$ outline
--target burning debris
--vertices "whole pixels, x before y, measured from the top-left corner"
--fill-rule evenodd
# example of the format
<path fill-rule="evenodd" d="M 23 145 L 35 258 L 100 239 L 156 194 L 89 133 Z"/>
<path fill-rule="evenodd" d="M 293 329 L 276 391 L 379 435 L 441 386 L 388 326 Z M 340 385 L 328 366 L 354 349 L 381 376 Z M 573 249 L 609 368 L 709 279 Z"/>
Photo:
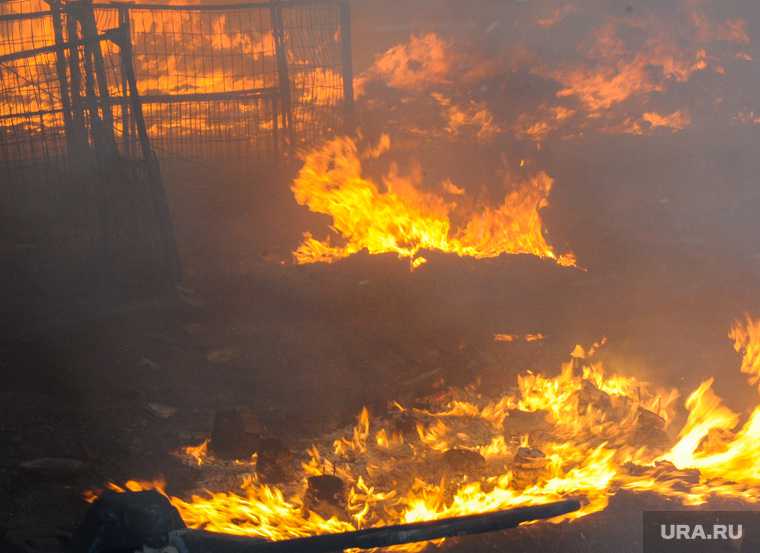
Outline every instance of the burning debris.
<path fill-rule="evenodd" d="M 743 323 L 738 321 L 731 327 L 729 334 L 729 338 L 733 340 L 735 350 L 743 355 L 741 367 L 741 372 L 747 374 L 750 385 L 758 385 L 758 390 L 760 390 L 760 319 L 754 319 L 747 315 Z"/>
<path fill-rule="evenodd" d="M 347 491 L 344 482 L 336 475 L 318 475 L 307 477 L 307 487 L 304 500 L 304 506 L 307 511 L 315 511 L 325 518 L 346 518 Z"/>
<path fill-rule="evenodd" d="M 300 466 L 276 487 L 263 482 L 261 473 L 271 469 L 286 448 L 277 442 L 260 450 L 259 459 L 234 461 L 246 473 L 239 490 L 207 491 L 188 500 L 167 496 L 190 527 L 278 540 L 408 522 L 432 520 L 561 499 L 570 496 L 583 496 L 581 509 L 563 518 L 576 518 L 605 509 L 611 496 L 621 490 L 659 494 L 693 506 L 719 496 L 753 502 L 760 501 L 754 445 L 760 432 L 760 407 L 744 421 L 713 393 L 711 379 L 699 386 L 684 403 L 689 416 L 679 430 L 675 429 L 677 391 L 657 387 L 634 377 L 609 373 L 593 358 L 599 345 L 587 349 L 578 347 L 555 377 L 528 372 L 518 376 L 517 387 L 499 396 L 481 393 L 475 387 L 448 390 L 407 407 L 394 403 L 388 414 L 372 418 L 364 408 L 353 428 L 317 440 L 301 457 Z M 210 456 L 202 468 L 216 474 L 230 463 Z M 129 482 L 126 489 L 163 489 L 161 484 Z M 416 437 L 410 430 L 412 420 L 416 427 Z M 747 343 L 747 352 L 757 344 Z M 271 457 L 260 467 L 262 457 Z M 110 484 L 112 491 L 124 489 Z"/>
<path fill-rule="evenodd" d="M 293 254 L 297 263 L 333 262 L 366 249 L 370 254 L 393 253 L 409 261 L 413 269 L 425 263 L 424 250 L 439 251 L 479 259 L 508 254 L 526 254 L 553 260 L 564 267 L 577 265 L 573 253 L 558 253 L 548 240 L 541 215 L 555 180 L 544 171 L 532 169 L 534 160 L 520 157 L 520 171 L 505 171 L 504 200 L 500 205 L 473 199 L 467 186 L 444 176 L 433 183 L 424 178 L 431 165 L 420 160 L 426 147 L 452 153 L 473 144 L 490 145 L 506 151 L 524 150 L 527 143 L 539 151 L 548 139 L 577 140 L 590 133 L 638 136 L 682 132 L 706 114 L 663 100 L 703 73 L 725 76 L 725 63 L 734 63 L 737 53 L 750 42 L 743 19 L 710 20 L 699 6 L 685 6 L 677 39 L 654 10 L 638 10 L 622 18 L 608 17 L 587 28 L 568 49 L 577 48 L 578 61 L 558 64 L 532 50 L 540 47 L 506 39 L 495 41 L 479 37 L 430 33 L 416 34 L 376 56 L 374 62 L 355 79 L 354 87 L 367 127 L 382 135 L 381 147 L 364 147 L 360 137 L 346 136 L 309 149 L 303 156 L 304 165 L 291 187 L 298 204 L 330 217 L 331 234 L 322 240 L 309 231 Z M 551 10 L 539 9 L 532 23 L 541 33 L 557 33 L 564 20 L 584 12 L 579 6 L 565 6 Z M 504 90 L 520 81 L 532 85 L 537 80 L 545 90 L 513 110 L 504 108 Z M 396 151 L 408 151 L 418 165 L 404 175 L 389 151 L 392 142 Z M 490 158 L 476 160 L 496 174 L 502 169 L 490 150 Z M 386 167 L 379 176 L 371 175 L 370 166 L 382 155 Z"/>
<path fill-rule="evenodd" d="M 234 141 L 279 160 L 300 149 L 303 163 L 290 187 L 297 204 L 329 219 L 330 229 L 320 238 L 307 231 L 292 255 L 296 264 L 331 263 L 361 252 L 396 255 L 415 269 L 426 263 L 426 251 L 477 259 L 522 254 L 576 268 L 576 256 L 547 231 L 546 212 L 553 187 L 564 177 L 546 164 L 549 141 L 578 141 L 586 135 L 624 135 L 632 141 L 654 133 L 668 138 L 700 126 L 715 113 L 729 113 L 741 124 L 758 124 L 760 118 L 741 96 L 725 100 L 726 76 L 752 62 L 747 22 L 737 18 L 708 18 L 700 2 L 678 2 L 679 24 L 673 32 L 653 8 L 635 7 L 567 33 L 577 58 L 556 59 L 542 54 L 543 37 L 586 15 L 580 6 L 530 8 L 531 32 L 516 40 L 496 38 L 504 22 L 489 21 L 478 39 L 424 32 L 386 50 L 354 81 L 346 2 L 331 3 L 319 30 L 298 24 L 297 11 L 284 19 L 280 3 L 238 6 L 98 6 L 74 2 L 4 15 L 0 67 L 10 84 L 2 92 L 0 131 L 6 151 L 25 155 L 1 160 L 13 169 L 43 155 L 64 160 L 63 150 L 93 147 L 99 161 L 125 161 L 139 149 L 146 174 L 154 171 L 153 137 L 185 152 L 201 137 L 207 145 Z M 109 484 L 110 493 L 87 495 L 125 520 L 131 508 L 117 493 L 133 492 L 146 510 L 171 506 L 157 535 L 186 530 L 187 540 L 209 538 L 205 531 L 279 540 L 332 536 L 308 543 L 343 547 L 399 545 L 411 552 L 424 546 L 406 543 L 397 532 L 413 531 L 419 539 L 441 538 L 473 527 L 472 514 L 582 497 L 582 505 L 551 512 L 566 521 L 600 511 L 618 491 L 653 493 L 692 506 L 718 497 L 760 502 L 760 465 L 755 452 L 760 433 L 760 406 L 746 417 L 723 404 L 709 378 L 686 398 L 684 418 L 678 409 L 679 392 L 606 369 L 594 356 L 601 343 L 586 350 L 578 346 L 556 374 L 526 370 L 509 389 L 450 388 L 425 398 L 403 399 L 375 412 L 362 409 L 354 426 L 301 443 L 289 436 L 275 436 L 245 407 L 218 410 L 209 439 L 183 448 L 180 455 L 200 478 L 199 490 L 188 498 L 170 495 L 161 481 Z M 728 332 L 751 386 L 760 386 L 760 321 L 747 317 Z M 42 457 L 19 467 L 33 476 L 69 478 L 84 471 L 83 462 Z M 426 164 L 425 155 L 440 160 L 458 149 L 469 178 L 452 178 L 445 163 Z M 152 401 L 142 409 L 155 420 L 175 422 L 180 408 Z M 715 93 L 706 100 L 681 102 L 676 93 L 695 83 Z M 216 349 L 203 359 L 219 368 L 242 356 L 236 349 Z M 541 343 L 544 335 L 497 333 L 494 342 Z M 445 372 L 435 366 L 404 381 L 411 390 Z M 505 527 L 515 520 L 501 518 L 475 524 L 477 529 Z M 100 29 L 108 9 L 118 16 L 118 26 Z M 354 132 L 354 86 L 363 132 Z M 102 236 L 123 234 L 116 223 L 105 222 Z M 308 34 L 308 54 L 293 48 Z M 158 364 L 145 357 L 140 365 L 156 372 Z M 414 524 L 380 533 L 373 528 Z M 15 38 L 32 33 L 36 38 L 28 44 Z M 511 92 L 525 86 L 525 99 Z M 311 5 L 301 15 L 312 21 Z"/>
<path fill-rule="evenodd" d="M 498 342 L 513 343 L 511 342 L 522 341 L 528 343 L 536 342 L 540 342 L 544 340 L 545 336 L 541 333 L 529 333 L 522 335 L 500 333 L 494 334 L 494 341 Z"/>
<path fill-rule="evenodd" d="M 257 452 L 256 469 L 262 480 L 268 483 L 284 483 L 292 474 L 292 467 L 295 459 L 292 451 L 278 438 L 269 437 L 261 440 Z"/>
<path fill-rule="evenodd" d="M 455 448 L 446 450 L 442 457 L 442 462 L 452 474 L 475 475 L 485 467 L 486 462 L 484 457 L 476 451 L 465 449 Z"/>
<path fill-rule="evenodd" d="M 545 455 L 541 450 L 531 447 L 519 447 L 515 454 L 511 464 L 515 486 L 521 489 L 524 489 L 537 484 L 549 475 L 548 466 L 548 461 Z"/>
<path fill-rule="evenodd" d="M 413 269 L 426 262 L 418 253 L 423 250 L 431 250 L 478 258 L 495 257 L 502 254 L 528 254 L 550 259 L 563 266 L 575 266 L 573 253 L 557 254 L 545 239 L 540 211 L 548 205 L 548 197 L 554 180 L 542 171 L 507 193 L 501 205 L 496 208 L 485 206 L 475 210 L 467 208 L 453 196 L 441 195 L 421 189 L 419 171 L 407 176 L 401 175 L 396 165 L 391 163 L 389 171 L 382 179 L 383 187 L 362 173 L 362 160 L 382 155 L 390 148 L 391 140 L 385 135 L 377 149 L 371 148 L 362 153 L 355 141 L 349 138 L 338 138 L 307 154 L 292 187 L 297 202 L 332 218 L 332 228 L 346 241 L 346 245 L 333 245 L 330 239 L 317 240 L 309 232 L 293 255 L 298 263 L 332 262 L 366 249 L 370 254 L 393 253 L 409 260 Z M 457 226 L 452 223 L 455 216 L 463 222 Z"/>
<path fill-rule="evenodd" d="M 235 409 L 226 409 L 217 411 L 214 418 L 213 428 L 209 444 L 209 450 L 222 459 L 246 459 L 258 451 L 266 430 L 251 410 L 247 408 L 237 408 Z"/>
<path fill-rule="evenodd" d="M 515 528 L 525 522 L 532 522 L 563 515 L 578 510 L 579 502 L 572 500 L 434 521 L 413 523 L 286 540 L 268 541 L 257 538 L 243 538 L 223 534 L 187 529 L 175 508 L 160 494 L 154 491 L 122 493 L 108 492 L 91 507 L 85 520 L 74 536 L 72 552 L 77 553 L 119 553 L 123 551 L 181 551 L 189 553 L 223 552 L 272 553 L 327 553 L 354 549 L 373 550 L 377 548 L 393 546 L 418 547 L 426 541 L 455 536 L 473 535 Z"/>
<path fill-rule="evenodd" d="M 550 422 L 549 413 L 543 410 L 533 411 L 526 411 L 515 409 L 510 411 L 504 421 L 504 436 L 508 443 L 515 444 L 519 444 L 527 441 L 527 443 L 539 444 L 543 442 L 544 438 L 548 436 L 552 426 Z"/>

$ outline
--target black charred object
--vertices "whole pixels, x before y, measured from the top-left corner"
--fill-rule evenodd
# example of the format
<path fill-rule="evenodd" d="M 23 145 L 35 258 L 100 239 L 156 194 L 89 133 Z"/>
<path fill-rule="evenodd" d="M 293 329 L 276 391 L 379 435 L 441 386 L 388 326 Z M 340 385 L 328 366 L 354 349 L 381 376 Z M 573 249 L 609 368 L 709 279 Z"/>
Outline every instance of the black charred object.
<path fill-rule="evenodd" d="M 168 545 L 170 532 L 187 528 L 176 509 L 165 496 L 155 490 L 138 492 L 122 493 L 107 491 L 92 504 L 79 528 L 75 531 L 69 553 L 130 553 L 145 546 L 158 549 Z"/>

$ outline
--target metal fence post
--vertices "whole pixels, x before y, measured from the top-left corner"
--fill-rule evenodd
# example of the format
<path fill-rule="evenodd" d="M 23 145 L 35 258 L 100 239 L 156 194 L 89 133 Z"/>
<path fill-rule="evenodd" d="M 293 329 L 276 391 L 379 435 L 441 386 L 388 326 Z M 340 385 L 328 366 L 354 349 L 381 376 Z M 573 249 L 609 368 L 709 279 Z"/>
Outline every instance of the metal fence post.
<path fill-rule="evenodd" d="M 282 7 L 279 0 L 273 0 L 271 4 L 271 17 L 277 64 L 277 69 L 281 101 L 282 127 L 287 134 L 291 155 L 295 146 L 291 104 L 291 87 L 288 68 L 287 56 L 282 15 Z"/>
<path fill-rule="evenodd" d="M 69 151 L 70 159 L 75 160 L 75 165 L 82 166 L 87 159 L 89 146 L 85 126 L 83 106 L 81 98 L 81 74 L 79 62 L 79 48 L 77 44 L 79 39 L 77 18 L 73 16 L 69 7 L 66 11 L 66 21 L 67 39 L 70 45 L 69 50 L 69 60 L 70 90 L 71 94 L 70 99 L 72 115 L 72 139 L 71 143 L 74 151 Z"/>
<path fill-rule="evenodd" d="M 339 10 L 340 12 L 339 23 L 341 43 L 341 56 L 343 85 L 345 128 L 346 132 L 353 132 L 355 125 L 353 78 L 352 52 L 351 29 L 351 21 L 350 0 L 339 0 Z"/>
<path fill-rule="evenodd" d="M 72 118 L 68 79 L 66 72 L 66 55 L 63 47 L 64 41 L 61 8 L 59 0 L 47 0 L 51 9 L 51 13 L 56 47 L 56 71 L 59 82 L 60 94 L 63 111 L 64 126 L 66 134 L 67 142 L 72 141 Z"/>
<path fill-rule="evenodd" d="M 178 283 L 181 278 L 181 268 L 171 216 L 157 160 L 152 150 L 142 109 L 142 103 L 139 94 L 133 61 L 131 26 L 128 5 L 119 6 L 120 14 L 120 24 L 117 42 L 119 46 L 122 70 L 129 88 L 129 103 L 149 181 L 151 197 L 159 222 L 164 259 L 167 266 L 169 283 Z"/>
<path fill-rule="evenodd" d="M 92 4 L 91 0 L 86 0 L 80 4 L 79 17 L 85 41 L 85 59 L 87 70 L 87 76 L 88 96 L 92 95 L 91 109 L 96 110 L 99 106 L 101 115 L 98 122 L 100 136 L 96 137 L 96 151 L 107 157 L 115 156 L 117 152 L 115 143 L 112 112 L 110 103 L 106 72 Z M 94 90 L 93 75 L 98 88 L 98 98 L 94 98 Z"/>

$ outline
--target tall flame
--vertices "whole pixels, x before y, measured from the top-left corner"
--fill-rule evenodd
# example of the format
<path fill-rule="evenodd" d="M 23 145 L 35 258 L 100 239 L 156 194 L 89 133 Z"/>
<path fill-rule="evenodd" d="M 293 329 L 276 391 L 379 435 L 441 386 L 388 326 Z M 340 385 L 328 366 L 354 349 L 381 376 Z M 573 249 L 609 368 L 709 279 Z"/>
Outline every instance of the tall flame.
<path fill-rule="evenodd" d="M 409 259 L 414 268 L 425 261 L 417 254 L 422 250 L 433 250 L 477 258 L 495 257 L 505 253 L 528 254 L 551 259 L 564 266 L 575 266 L 573 254 L 558 255 L 546 240 L 540 212 L 546 205 L 554 180 L 542 171 L 507 194 L 500 206 L 482 208 L 465 216 L 463 224 L 455 227 L 452 221 L 452 214 L 458 206 L 455 199 L 424 190 L 420 187 L 420 174 L 402 176 L 393 162 L 381 185 L 363 175 L 362 160 L 383 155 L 390 147 L 390 137 L 383 135 L 379 148 L 370 148 L 360 154 L 356 142 L 350 138 L 340 137 L 330 141 L 306 154 L 303 165 L 292 186 L 296 201 L 314 212 L 330 215 L 332 222 L 331 228 L 343 238 L 345 245 L 333 245 L 329 239 L 319 240 L 308 233 L 293 255 L 298 263 L 331 262 L 351 255 L 365 249 L 371 254 L 395 253 L 401 258 Z M 442 188 L 460 191 L 448 180 Z"/>

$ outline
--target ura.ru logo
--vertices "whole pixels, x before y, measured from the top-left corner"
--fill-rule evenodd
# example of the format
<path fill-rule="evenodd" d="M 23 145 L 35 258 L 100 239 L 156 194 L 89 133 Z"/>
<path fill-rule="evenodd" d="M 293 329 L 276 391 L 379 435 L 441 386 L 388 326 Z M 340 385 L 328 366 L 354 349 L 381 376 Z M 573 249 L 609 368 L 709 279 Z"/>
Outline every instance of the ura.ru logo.
<path fill-rule="evenodd" d="M 660 537 L 666 540 L 738 540 L 742 538 L 743 532 L 742 524 L 722 524 L 706 525 L 698 524 L 694 525 L 684 524 L 660 524 Z"/>

